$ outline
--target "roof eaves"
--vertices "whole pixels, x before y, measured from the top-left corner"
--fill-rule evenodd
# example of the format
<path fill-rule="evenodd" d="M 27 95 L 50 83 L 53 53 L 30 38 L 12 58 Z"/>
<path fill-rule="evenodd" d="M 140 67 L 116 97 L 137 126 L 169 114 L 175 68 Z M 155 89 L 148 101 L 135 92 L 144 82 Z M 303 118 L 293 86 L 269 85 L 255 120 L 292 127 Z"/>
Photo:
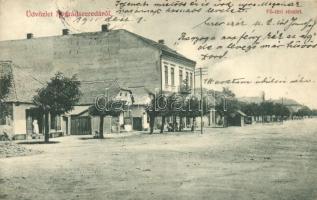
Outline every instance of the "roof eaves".
<path fill-rule="evenodd" d="M 162 45 L 155 41 L 144 37 L 135 33 L 129 31 L 125 29 L 121 29 L 140 39 L 149 45 L 161 51 L 161 53 L 165 53 L 164 52 L 168 54 L 179 58 L 187 61 L 188 62 L 192 62 L 195 66 L 196 62 L 188 58 L 174 50 L 169 47 L 165 45 L 163 46 L 169 50 L 164 49 Z"/>
<path fill-rule="evenodd" d="M 167 51 L 163 49 L 161 50 L 163 55 L 164 55 L 164 54 L 168 56 L 172 56 L 182 60 L 186 62 L 188 62 L 195 66 L 196 65 L 196 61 L 190 60 L 192 59 L 187 58 L 184 56 L 178 53 L 174 53 Z"/>

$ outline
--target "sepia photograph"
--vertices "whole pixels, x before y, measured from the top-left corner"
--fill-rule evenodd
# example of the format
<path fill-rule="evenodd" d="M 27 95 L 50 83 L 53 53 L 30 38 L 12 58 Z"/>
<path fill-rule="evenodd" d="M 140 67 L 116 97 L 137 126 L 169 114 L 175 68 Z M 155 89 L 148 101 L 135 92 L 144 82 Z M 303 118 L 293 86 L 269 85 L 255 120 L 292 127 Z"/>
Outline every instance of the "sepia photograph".
<path fill-rule="evenodd" d="M 15 0 L 0 0 L 0 200 L 127 200 L 204 200 L 317 200 L 317 0 Z"/>

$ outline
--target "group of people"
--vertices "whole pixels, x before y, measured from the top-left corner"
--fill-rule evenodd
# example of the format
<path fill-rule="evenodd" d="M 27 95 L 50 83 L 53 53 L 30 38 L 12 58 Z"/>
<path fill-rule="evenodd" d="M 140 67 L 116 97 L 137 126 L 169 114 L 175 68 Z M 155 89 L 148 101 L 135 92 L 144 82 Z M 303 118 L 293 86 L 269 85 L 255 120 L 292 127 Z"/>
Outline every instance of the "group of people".
<path fill-rule="evenodd" d="M 180 124 L 180 127 L 178 123 L 179 122 L 175 122 L 174 124 L 172 122 L 166 124 L 166 128 L 163 128 L 168 131 L 183 130 L 184 127 L 185 129 L 185 124 L 184 122 Z M 174 125 L 174 127 L 172 126 Z"/>

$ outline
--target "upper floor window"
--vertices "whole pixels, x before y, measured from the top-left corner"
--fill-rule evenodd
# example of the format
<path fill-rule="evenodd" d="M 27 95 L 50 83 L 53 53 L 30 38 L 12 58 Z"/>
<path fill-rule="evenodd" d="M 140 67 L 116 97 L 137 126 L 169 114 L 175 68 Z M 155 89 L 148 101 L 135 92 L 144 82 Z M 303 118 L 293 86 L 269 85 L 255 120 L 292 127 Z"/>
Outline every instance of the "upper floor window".
<path fill-rule="evenodd" d="M 188 86 L 189 82 L 189 74 L 190 73 L 186 72 L 186 83 Z"/>
<path fill-rule="evenodd" d="M 174 68 L 171 68 L 171 85 L 174 86 L 175 84 L 175 79 L 174 72 L 175 74 L 174 69 Z"/>
<path fill-rule="evenodd" d="M 5 115 L 1 115 L 0 113 L 0 125 L 6 125 L 6 116 Z"/>
<path fill-rule="evenodd" d="M 165 68 L 165 85 L 168 85 L 168 66 L 164 66 Z"/>
<path fill-rule="evenodd" d="M 181 70 L 179 70 L 179 83 L 180 87 L 183 83 L 182 84 L 183 80 L 183 71 Z"/>
<path fill-rule="evenodd" d="M 194 74 L 190 73 L 190 88 L 193 88 L 193 75 Z"/>

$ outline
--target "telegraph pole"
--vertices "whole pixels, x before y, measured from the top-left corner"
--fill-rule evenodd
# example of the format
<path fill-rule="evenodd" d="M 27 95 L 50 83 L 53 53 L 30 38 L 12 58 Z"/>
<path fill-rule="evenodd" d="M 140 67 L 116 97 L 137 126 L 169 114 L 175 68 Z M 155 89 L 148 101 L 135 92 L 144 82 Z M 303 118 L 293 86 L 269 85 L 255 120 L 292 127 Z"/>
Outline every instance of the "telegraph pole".
<path fill-rule="evenodd" d="M 224 114 L 223 127 L 227 127 L 227 101 L 225 96 L 223 99 L 223 106 Z"/>
<path fill-rule="evenodd" d="M 201 107 L 201 134 L 203 134 L 203 97 L 202 82 L 202 68 L 200 68 L 200 83 L 201 97 L 200 105 Z"/>
<path fill-rule="evenodd" d="M 284 110 L 284 98 L 282 96 L 282 125 L 284 121 L 283 117 L 284 119 L 284 112 L 283 114 Z"/>
<path fill-rule="evenodd" d="M 198 71 L 195 70 L 195 76 L 200 76 L 200 100 L 201 98 L 200 103 L 200 107 L 201 111 L 200 109 L 201 113 L 200 111 L 201 122 L 200 127 L 201 125 L 201 134 L 203 134 L 203 92 L 202 81 L 202 77 L 203 75 L 207 75 L 208 71 L 202 71 L 204 70 L 202 69 L 207 70 L 209 69 L 205 68 L 202 67 L 197 69 L 199 69 L 199 73 L 198 75 Z"/>

